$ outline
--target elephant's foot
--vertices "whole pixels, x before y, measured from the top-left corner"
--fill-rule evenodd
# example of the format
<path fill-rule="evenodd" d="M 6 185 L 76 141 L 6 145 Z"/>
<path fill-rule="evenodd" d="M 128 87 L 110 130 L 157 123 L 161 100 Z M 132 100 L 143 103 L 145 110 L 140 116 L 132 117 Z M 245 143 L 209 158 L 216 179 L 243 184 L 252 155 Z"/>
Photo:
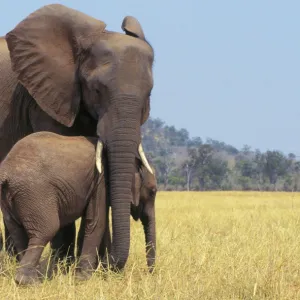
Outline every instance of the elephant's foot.
<path fill-rule="evenodd" d="M 41 262 L 38 267 L 38 270 L 45 278 L 52 279 L 54 275 L 58 273 L 58 263 L 54 258 L 54 257 L 49 256 L 51 257 L 46 258 L 43 260 Z"/>
<path fill-rule="evenodd" d="M 56 273 L 58 270 L 58 265 L 60 270 L 61 274 L 66 275 L 71 271 L 72 266 L 74 263 L 75 262 L 75 258 L 73 257 L 69 257 L 58 260 L 56 259 L 55 267 Z"/>
<path fill-rule="evenodd" d="M 30 285 L 37 284 L 41 283 L 41 279 L 38 274 L 37 269 L 32 267 L 21 267 L 17 269 L 15 278 L 15 282 L 20 285 Z"/>
<path fill-rule="evenodd" d="M 150 274 L 154 274 L 153 273 L 155 269 L 155 266 L 153 265 L 149 266 L 148 267 L 148 271 Z"/>
<path fill-rule="evenodd" d="M 67 274 L 70 272 L 72 266 L 75 262 L 75 257 L 73 256 L 68 256 L 66 259 L 66 260 L 61 269 L 62 273 L 66 275 Z"/>
<path fill-rule="evenodd" d="M 47 279 L 52 279 L 53 277 L 54 276 L 60 272 L 61 274 L 66 275 L 70 272 L 72 264 L 73 264 L 75 260 L 74 257 L 69 257 L 65 260 L 61 260 L 57 255 L 53 255 L 49 257 L 42 260 L 40 264 L 38 269 L 43 275 L 43 276 L 49 278 Z"/>
<path fill-rule="evenodd" d="M 103 272 L 105 273 L 109 271 L 115 272 L 116 273 L 120 273 L 122 272 L 124 268 L 120 269 L 117 267 L 112 258 L 110 254 L 107 254 L 100 257 L 100 260 L 98 260 L 98 265 L 100 265 Z"/>
<path fill-rule="evenodd" d="M 75 275 L 75 280 L 78 281 L 85 281 L 90 279 L 92 275 L 92 271 L 90 270 L 83 270 L 81 269 L 77 270 L 76 268 Z"/>
<path fill-rule="evenodd" d="M 155 269 L 155 258 L 148 258 L 147 261 L 148 271 L 151 275 L 154 271 Z"/>
<path fill-rule="evenodd" d="M 107 256 L 102 256 L 99 262 L 97 263 L 100 265 L 103 272 L 108 272 L 109 270 L 110 265 L 109 264 Z"/>
<path fill-rule="evenodd" d="M 90 262 L 86 260 L 81 260 L 75 270 L 75 280 L 80 281 L 84 281 L 90 279 L 94 270 L 92 267 Z"/>

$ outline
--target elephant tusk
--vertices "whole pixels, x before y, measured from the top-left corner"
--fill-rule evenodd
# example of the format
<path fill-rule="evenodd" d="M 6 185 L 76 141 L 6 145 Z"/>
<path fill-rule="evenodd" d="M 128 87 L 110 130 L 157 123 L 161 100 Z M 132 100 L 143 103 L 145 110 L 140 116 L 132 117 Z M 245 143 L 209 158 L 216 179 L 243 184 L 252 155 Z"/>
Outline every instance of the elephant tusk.
<path fill-rule="evenodd" d="M 100 174 L 102 173 L 102 155 L 103 145 L 101 141 L 99 140 L 98 139 L 96 150 L 96 166 Z"/>
<path fill-rule="evenodd" d="M 140 145 L 139 143 L 138 151 L 140 155 L 142 161 L 144 165 L 151 174 L 153 175 L 153 171 L 150 166 L 148 162 L 141 143 Z"/>

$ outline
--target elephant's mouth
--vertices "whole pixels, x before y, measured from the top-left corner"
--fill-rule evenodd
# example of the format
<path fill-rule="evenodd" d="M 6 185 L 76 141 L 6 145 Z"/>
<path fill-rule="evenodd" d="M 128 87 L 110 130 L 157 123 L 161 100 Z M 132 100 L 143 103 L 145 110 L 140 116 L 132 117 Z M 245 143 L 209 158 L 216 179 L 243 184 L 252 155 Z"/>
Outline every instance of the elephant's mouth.
<path fill-rule="evenodd" d="M 103 147 L 103 143 L 99 138 L 97 143 L 96 150 L 96 166 L 100 174 L 101 174 L 103 169 L 102 162 Z M 149 164 L 148 160 L 147 159 L 141 143 L 140 143 L 138 147 L 138 152 L 140 156 L 142 163 L 150 173 L 151 174 L 153 174 L 153 171 Z"/>

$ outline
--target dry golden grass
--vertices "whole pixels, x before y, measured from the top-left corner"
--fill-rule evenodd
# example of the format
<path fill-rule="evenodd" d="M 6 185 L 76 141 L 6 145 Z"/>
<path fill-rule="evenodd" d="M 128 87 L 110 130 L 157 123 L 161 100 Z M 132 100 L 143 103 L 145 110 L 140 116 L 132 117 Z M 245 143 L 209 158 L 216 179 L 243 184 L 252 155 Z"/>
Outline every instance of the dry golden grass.
<path fill-rule="evenodd" d="M 123 274 L 109 274 L 106 279 L 97 271 L 89 281 L 75 285 L 72 275 L 58 275 L 52 280 L 46 281 L 41 285 L 25 288 L 16 286 L 13 279 L 16 266 L 4 256 L 2 270 L 0 277 L 0 299 L 171 299 L 300 299 L 300 193 L 212 192 L 203 193 L 167 192 L 159 192 L 157 198 L 156 210 L 157 218 L 157 268 L 154 274 L 148 275 L 146 268 L 144 249 L 144 238 L 141 224 L 132 221 L 132 238 L 129 261 Z"/>

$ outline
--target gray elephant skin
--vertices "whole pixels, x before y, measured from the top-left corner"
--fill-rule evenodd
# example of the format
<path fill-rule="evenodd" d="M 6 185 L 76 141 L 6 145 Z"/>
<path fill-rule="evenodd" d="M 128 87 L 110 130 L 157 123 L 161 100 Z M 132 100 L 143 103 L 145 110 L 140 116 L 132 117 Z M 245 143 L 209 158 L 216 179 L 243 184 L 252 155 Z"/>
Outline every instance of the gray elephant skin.
<path fill-rule="evenodd" d="M 125 33 L 107 31 L 105 23 L 78 11 L 59 4 L 45 6 L 35 11 L 23 20 L 0 40 L 0 162 L 4 159 L 9 151 L 16 142 L 25 136 L 37 131 L 48 131 L 67 136 L 93 136 L 98 137 L 108 164 L 108 193 L 112 211 L 112 240 L 111 251 L 112 265 L 117 269 L 123 269 L 128 257 L 130 244 L 130 205 L 132 201 L 131 187 L 136 154 L 139 150 L 143 154 L 141 143 L 141 125 L 148 119 L 150 108 L 150 94 L 153 87 L 152 65 L 154 58 L 153 48 L 146 40 L 141 24 L 132 16 L 125 17 L 121 27 Z M 58 232 L 52 241 L 51 247 L 59 252 L 62 258 L 69 252 L 70 259 L 74 258 L 75 224 L 71 223 Z M 13 242 L 6 238 L 6 247 L 14 250 Z"/>
<path fill-rule="evenodd" d="M 68 137 L 49 132 L 37 132 L 29 135 L 17 142 L 2 163 L 0 173 L 1 203 L 2 213 L 10 234 L 16 246 L 20 260 L 20 266 L 17 270 L 15 281 L 21 285 L 39 282 L 37 267 L 43 250 L 47 243 L 53 239 L 58 230 L 82 216 L 82 220 L 78 238 L 78 251 L 79 261 L 76 271 L 76 278 L 81 279 L 87 279 L 91 275 L 91 271 L 97 267 L 97 257 L 105 230 L 108 228 L 106 192 L 106 163 L 101 160 L 96 167 L 95 149 L 97 145 L 97 138 L 73 137 Z M 131 183 L 133 198 L 131 205 L 131 214 L 135 220 L 141 220 L 143 225 L 146 239 L 147 262 L 150 270 L 154 267 L 156 238 L 155 233 L 155 210 L 156 178 L 143 165 L 138 156 L 135 165 L 135 173 Z"/>

